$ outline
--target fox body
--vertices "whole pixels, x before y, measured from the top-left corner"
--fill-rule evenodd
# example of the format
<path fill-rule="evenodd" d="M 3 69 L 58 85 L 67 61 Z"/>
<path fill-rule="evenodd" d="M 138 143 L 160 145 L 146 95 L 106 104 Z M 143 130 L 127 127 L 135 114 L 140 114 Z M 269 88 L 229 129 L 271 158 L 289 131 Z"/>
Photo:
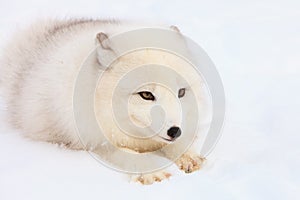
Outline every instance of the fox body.
<path fill-rule="evenodd" d="M 7 103 L 8 119 L 12 125 L 23 132 L 25 136 L 36 140 L 62 144 L 72 149 L 98 149 L 104 141 L 99 135 L 86 132 L 82 135 L 86 145 L 83 145 L 78 134 L 74 118 L 73 101 L 74 86 L 80 69 L 87 57 L 93 50 L 98 49 L 91 61 L 91 73 L 98 73 L 108 52 L 115 50 L 103 41 L 117 34 L 146 26 L 136 23 L 105 20 L 47 20 L 35 24 L 25 31 L 17 32 L 4 50 L 1 61 L 1 72 L 0 79 L 3 90 L 4 97 Z M 196 72 L 188 63 L 172 54 L 162 51 L 145 49 L 123 56 L 107 70 L 103 73 L 102 78 L 98 81 L 95 91 L 95 113 L 97 121 L 107 139 L 117 147 L 129 149 L 140 153 L 155 151 L 171 143 L 183 141 L 189 127 L 183 127 L 182 122 L 194 117 L 190 114 L 181 114 L 180 103 L 188 104 L 188 97 L 192 92 L 196 96 L 200 106 L 196 108 L 201 113 L 207 113 L 207 103 L 204 90 L 203 82 Z M 173 92 L 161 84 L 151 83 L 143 85 L 117 97 L 119 99 L 125 98 L 128 105 L 128 119 L 137 127 L 148 127 L 152 121 L 151 108 L 158 105 L 164 107 L 165 124 L 156 134 L 146 139 L 133 137 L 129 134 L 124 134 L 115 121 L 113 109 L 111 105 L 115 89 L 120 79 L 129 72 L 147 63 L 167 66 L 182 76 L 187 78 L 187 83 L 180 82 L 176 76 L 166 74 L 163 69 L 154 71 L 156 77 L 165 80 L 169 87 L 174 88 Z M 203 158 L 191 147 L 178 159 L 174 161 L 184 172 L 191 172 L 200 168 Z M 146 184 L 169 177 L 169 173 L 160 172 L 146 175 L 136 180 Z M 149 75 L 146 71 L 140 73 L 136 78 L 142 81 Z M 177 27 L 160 26 L 159 27 L 180 33 Z M 87 81 L 86 87 L 93 87 Z M 135 130 L 131 128 L 133 135 Z"/>

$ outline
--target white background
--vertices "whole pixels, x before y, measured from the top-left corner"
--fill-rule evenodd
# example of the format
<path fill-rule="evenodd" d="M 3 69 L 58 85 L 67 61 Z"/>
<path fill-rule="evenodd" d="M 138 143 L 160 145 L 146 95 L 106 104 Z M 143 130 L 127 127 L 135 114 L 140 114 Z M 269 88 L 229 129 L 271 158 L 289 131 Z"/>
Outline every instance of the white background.
<path fill-rule="evenodd" d="M 54 145 L 26 140 L 17 132 L 8 128 L 4 121 L 4 105 L 1 103 L 0 124 L 0 199 L 155 199 L 300 199 L 300 134 L 299 130 L 300 114 L 300 2 L 288 0 L 218 1 L 204 1 L 194 0 L 190 1 L 160 0 L 147 1 L 137 0 L 76 1 L 46 0 L 8 1 L 0 0 L 0 47 L 4 44 L 12 32 L 24 27 L 39 18 L 56 17 L 92 17 L 160 21 L 177 25 L 183 33 L 202 46 L 215 63 L 223 80 L 227 99 L 227 117 L 222 137 L 204 169 L 191 175 L 177 173 L 168 181 L 148 186 L 143 186 L 130 182 L 123 176 L 100 165 L 85 152 L 70 151 Z"/>

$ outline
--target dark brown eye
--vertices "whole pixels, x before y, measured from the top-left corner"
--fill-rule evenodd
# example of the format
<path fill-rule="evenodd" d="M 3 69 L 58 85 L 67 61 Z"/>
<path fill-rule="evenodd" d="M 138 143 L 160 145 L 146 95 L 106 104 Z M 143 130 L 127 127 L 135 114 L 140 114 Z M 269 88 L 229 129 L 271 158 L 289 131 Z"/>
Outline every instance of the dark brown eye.
<path fill-rule="evenodd" d="M 139 95 L 145 100 L 149 100 L 154 101 L 155 99 L 154 95 L 150 92 L 146 91 L 141 91 L 143 92 L 138 92 Z"/>
<path fill-rule="evenodd" d="M 180 90 L 179 88 L 178 94 L 179 99 L 180 98 L 184 96 L 185 94 L 185 88 L 181 88 Z"/>

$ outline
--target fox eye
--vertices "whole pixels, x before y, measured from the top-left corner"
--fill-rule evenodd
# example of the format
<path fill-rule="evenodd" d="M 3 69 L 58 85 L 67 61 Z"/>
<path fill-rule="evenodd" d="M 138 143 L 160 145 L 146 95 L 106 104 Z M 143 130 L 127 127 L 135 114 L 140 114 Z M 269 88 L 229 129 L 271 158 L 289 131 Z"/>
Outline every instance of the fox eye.
<path fill-rule="evenodd" d="M 154 101 L 155 99 L 154 95 L 150 92 L 148 91 L 142 91 L 137 93 L 145 100 L 149 100 Z"/>
<path fill-rule="evenodd" d="M 185 88 L 181 88 L 180 90 L 179 88 L 178 94 L 178 98 L 180 98 L 184 96 L 185 94 Z"/>

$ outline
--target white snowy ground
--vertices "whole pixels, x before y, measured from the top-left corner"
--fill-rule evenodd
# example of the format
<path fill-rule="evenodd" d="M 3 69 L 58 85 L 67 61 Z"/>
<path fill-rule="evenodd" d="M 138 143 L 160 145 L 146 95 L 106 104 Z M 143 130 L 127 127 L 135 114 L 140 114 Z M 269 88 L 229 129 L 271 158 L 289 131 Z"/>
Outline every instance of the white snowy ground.
<path fill-rule="evenodd" d="M 217 147 L 208 159 L 208 163 L 202 171 L 189 175 L 177 174 L 168 181 L 148 186 L 130 183 L 121 175 L 102 166 L 86 153 L 67 150 L 50 144 L 29 141 L 21 137 L 21 134 L 8 128 L 4 122 L 3 103 L 1 103 L 0 126 L 0 199 L 143 199 L 300 199 L 300 116 L 300 1 L 281 0 L 225 1 L 179 1 L 155 0 L 151 1 L 133 0 L 117 1 L 113 0 L 75 1 L 46 0 L 8 1 L 1 0 L 0 5 L 0 44 L 3 45 L 11 32 L 41 17 L 68 17 L 73 16 L 122 18 L 131 19 L 145 19 L 163 21 L 178 25 L 182 32 L 200 44 L 216 64 L 224 83 L 227 97 L 227 118 L 222 137 Z"/>

